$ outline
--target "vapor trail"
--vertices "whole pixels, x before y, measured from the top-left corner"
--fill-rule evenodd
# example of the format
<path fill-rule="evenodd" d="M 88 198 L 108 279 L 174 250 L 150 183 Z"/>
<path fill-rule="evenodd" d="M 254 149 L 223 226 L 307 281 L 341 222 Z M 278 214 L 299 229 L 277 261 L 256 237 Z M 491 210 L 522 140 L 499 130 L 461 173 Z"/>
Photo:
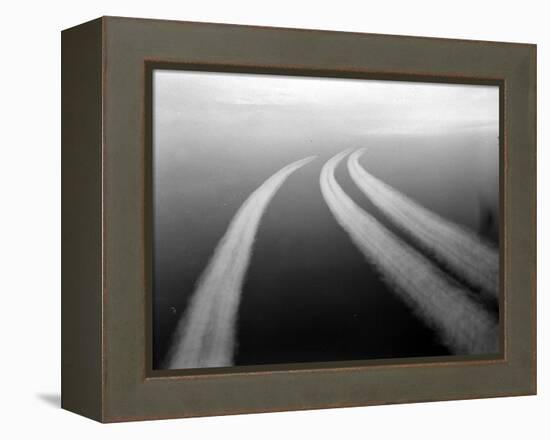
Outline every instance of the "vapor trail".
<path fill-rule="evenodd" d="M 188 307 L 176 330 L 173 344 L 169 356 L 167 368 L 181 368 L 232 366 L 235 343 L 235 327 L 242 286 L 251 257 L 254 240 L 262 217 L 270 201 L 289 175 L 315 158 L 312 156 L 287 165 L 269 178 L 249 196 L 236 213 L 223 237 L 218 244 L 207 266 L 201 275 Z"/>
<path fill-rule="evenodd" d="M 373 217 L 361 208 L 344 192 L 335 179 L 334 172 L 337 165 L 349 152 L 348 150 L 336 155 L 325 164 L 321 172 L 320 183 L 323 196 L 336 220 L 367 259 L 378 271 L 384 279 L 424 322 L 437 332 L 441 340 L 449 349 L 458 354 L 476 354 L 496 352 L 498 339 L 497 325 L 487 312 L 468 297 L 467 292 L 455 285 L 439 270 L 425 258 L 393 234 Z"/>
<path fill-rule="evenodd" d="M 411 240 L 444 265 L 449 271 L 473 287 L 480 289 L 485 295 L 496 298 L 498 291 L 498 252 L 489 245 L 484 243 L 472 232 L 447 220 L 435 213 L 427 209 L 370 174 L 360 165 L 359 159 L 366 149 L 356 150 L 349 158 L 348 163 L 349 172 L 352 179 L 370 201 L 382 211 L 392 222 L 409 236 Z"/>

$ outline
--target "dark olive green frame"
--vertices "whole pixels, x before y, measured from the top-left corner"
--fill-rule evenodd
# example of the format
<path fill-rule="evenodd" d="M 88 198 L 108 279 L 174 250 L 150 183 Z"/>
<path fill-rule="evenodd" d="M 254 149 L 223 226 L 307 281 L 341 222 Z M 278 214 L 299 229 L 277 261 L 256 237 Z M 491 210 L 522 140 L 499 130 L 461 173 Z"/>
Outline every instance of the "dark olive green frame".
<path fill-rule="evenodd" d="M 501 43 L 151 20 L 105 17 L 62 32 L 62 407 L 104 422 L 410 402 L 536 394 L 536 45 Z M 501 92 L 501 202 L 503 348 L 499 357 L 481 357 L 286 365 L 189 371 L 153 372 L 150 368 L 150 302 L 151 298 L 150 205 L 150 119 L 148 115 L 150 92 L 147 79 L 155 66 L 208 70 L 499 84 Z"/>

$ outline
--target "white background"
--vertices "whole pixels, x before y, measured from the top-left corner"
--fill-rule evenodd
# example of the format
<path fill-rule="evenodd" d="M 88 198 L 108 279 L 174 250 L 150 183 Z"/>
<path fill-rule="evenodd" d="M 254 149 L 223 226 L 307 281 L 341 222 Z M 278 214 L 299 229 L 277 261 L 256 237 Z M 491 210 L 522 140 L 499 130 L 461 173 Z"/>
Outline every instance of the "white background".
<path fill-rule="evenodd" d="M 543 1 L 488 2 L 463 0 L 459 2 L 427 1 L 283 1 L 197 0 L 193 2 L 156 0 L 142 1 L 93 0 L 84 2 L 21 1 L 2 3 L 0 92 L 1 132 L 0 189 L 1 193 L 0 244 L 2 300 L 0 310 L 0 382 L 0 438 L 16 438 L 46 436 L 54 438 L 106 439 L 127 436 L 131 438 L 211 438 L 222 437 L 276 439 L 304 437 L 311 438 L 437 438 L 454 439 L 477 438 L 549 438 L 550 386 L 547 373 L 549 320 L 543 316 L 548 304 L 546 296 L 550 279 L 544 268 L 549 253 L 548 206 L 543 200 L 549 189 L 549 153 L 545 148 L 549 95 L 546 81 L 550 51 L 548 12 Z M 538 43 L 539 152 L 538 205 L 539 278 L 538 282 L 539 334 L 539 396 L 283 413 L 102 425 L 59 409 L 60 363 L 60 30 L 103 15 L 115 15 L 396 34 Z"/>

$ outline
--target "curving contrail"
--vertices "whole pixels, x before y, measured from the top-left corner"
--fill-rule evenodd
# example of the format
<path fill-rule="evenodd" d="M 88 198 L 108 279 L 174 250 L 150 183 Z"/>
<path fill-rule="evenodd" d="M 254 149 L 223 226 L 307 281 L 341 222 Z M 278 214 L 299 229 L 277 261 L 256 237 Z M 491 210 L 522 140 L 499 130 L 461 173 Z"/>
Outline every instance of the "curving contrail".
<path fill-rule="evenodd" d="M 334 217 L 368 261 L 375 267 L 385 280 L 425 323 L 437 332 L 441 340 L 449 349 L 458 354 L 479 354 L 496 352 L 498 343 L 498 327 L 493 318 L 481 307 L 470 299 L 466 291 L 455 285 L 438 269 L 424 257 L 393 234 L 373 217 L 357 205 L 343 190 L 335 179 L 334 172 L 337 165 L 351 150 L 346 150 L 332 157 L 323 167 L 320 178 L 322 194 Z"/>
<path fill-rule="evenodd" d="M 367 198 L 378 208 L 416 244 L 444 265 L 449 271 L 472 287 L 480 289 L 486 295 L 496 299 L 498 293 L 498 271 L 499 263 L 498 252 L 489 245 L 483 242 L 472 232 L 450 221 L 427 209 L 370 174 L 360 165 L 359 159 L 366 149 L 356 150 L 349 158 L 348 165 L 350 176 Z"/>
<path fill-rule="evenodd" d="M 208 264 L 202 273 L 185 314 L 178 324 L 167 364 L 168 369 L 229 366 L 233 364 L 233 358 L 235 343 L 235 329 L 242 286 L 251 257 L 253 245 L 260 221 L 270 201 L 287 178 L 296 170 L 313 160 L 316 156 L 311 156 L 287 165 L 269 178 L 249 196 L 236 213 L 223 237 L 219 242 Z"/>

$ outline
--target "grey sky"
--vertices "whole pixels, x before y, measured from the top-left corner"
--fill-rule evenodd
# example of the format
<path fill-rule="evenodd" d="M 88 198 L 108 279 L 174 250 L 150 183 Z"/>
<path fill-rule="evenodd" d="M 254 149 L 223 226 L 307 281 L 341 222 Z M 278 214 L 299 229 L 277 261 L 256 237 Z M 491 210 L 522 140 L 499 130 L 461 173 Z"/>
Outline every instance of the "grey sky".
<path fill-rule="evenodd" d="M 386 134 L 438 134 L 442 132 L 485 129 L 498 133 L 498 86 L 484 86 L 322 78 L 160 70 L 154 72 L 155 108 L 155 117 L 161 125 L 175 123 L 187 124 L 189 130 L 203 130 L 214 125 L 221 130 L 230 126 L 233 130 L 250 129 L 263 124 L 273 124 L 299 136 L 303 131 L 340 132 L 349 135 Z"/>

